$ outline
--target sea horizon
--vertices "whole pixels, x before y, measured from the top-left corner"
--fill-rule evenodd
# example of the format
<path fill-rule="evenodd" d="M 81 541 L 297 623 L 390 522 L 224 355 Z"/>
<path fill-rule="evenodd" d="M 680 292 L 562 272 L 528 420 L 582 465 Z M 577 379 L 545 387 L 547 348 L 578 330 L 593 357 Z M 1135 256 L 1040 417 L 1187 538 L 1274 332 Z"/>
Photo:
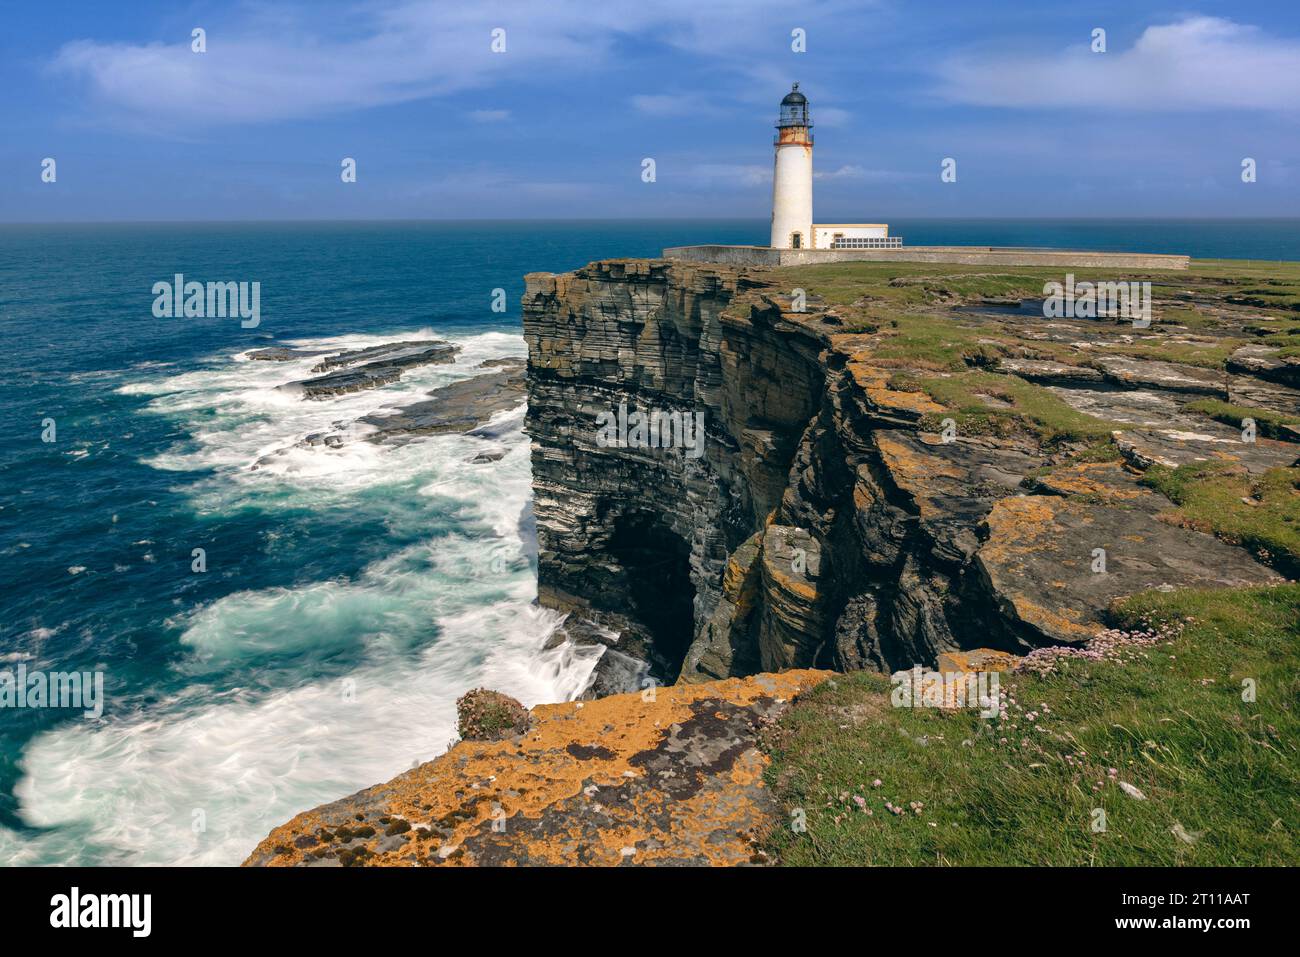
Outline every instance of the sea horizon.
<path fill-rule="evenodd" d="M 1300 261 L 1300 217 L 909 217 L 893 219 L 882 216 L 892 235 L 901 237 L 905 246 L 987 246 L 1084 251 L 1167 253 L 1202 259 L 1234 259 L 1269 262 Z M 306 228 L 340 230 L 396 229 L 499 230 L 513 226 L 569 232 L 588 227 L 617 227 L 639 233 L 649 229 L 659 238 L 635 243 L 635 247 L 610 249 L 598 258 L 626 256 L 655 257 L 668 246 L 721 244 L 767 246 L 768 220 L 751 217 L 625 217 L 621 218 L 543 217 L 499 218 L 283 219 L 136 220 L 0 223 L 0 235 L 16 236 L 24 232 L 48 235 L 70 230 L 137 230 L 160 229 L 203 231 L 242 228 L 257 231 Z M 563 268 L 575 268 L 583 263 L 574 262 Z"/>

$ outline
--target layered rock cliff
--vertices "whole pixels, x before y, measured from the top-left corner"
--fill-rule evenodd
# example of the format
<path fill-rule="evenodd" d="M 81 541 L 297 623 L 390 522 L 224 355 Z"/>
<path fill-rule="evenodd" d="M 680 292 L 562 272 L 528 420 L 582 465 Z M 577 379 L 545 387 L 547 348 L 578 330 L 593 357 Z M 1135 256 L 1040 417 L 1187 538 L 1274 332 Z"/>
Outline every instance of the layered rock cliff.
<path fill-rule="evenodd" d="M 1198 396 L 1268 405 L 1282 416 L 1300 412 L 1300 394 L 1271 366 L 1253 378 L 1244 357 L 1235 372 L 1148 356 L 1130 324 L 1095 318 L 1052 320 L 1012 315 L 1002 301 L 982 315 L 953 309 L 980 299 L 920 278 L 919 314 L 900 322 L 893 302 L 870 294 L 831 303 L 793 288 L 813 271 L 748 269 L 655 260 L 611 260 L 562 275 L 528 275 L 524 309 L 541 602 L 572 613 L 572 635 L 608 644 L 594 693 L 624 690 L 646 680 L 691 682 L 796 667 L 889 670 L 933 662 L 944 652 L 983 646 L 1021 653 L 1044 644 L 1085 641 L 1100 627 L 1112 600 L 1143 589 L 1248 584 L 1281 579 L 1244 550 L 1164 518 L 1172 503 L 1141 483 L 1143 469 L 1212 460 L 1256 472 L 1293 465 L 1300 446 L 1262 437 L 1244 443 L 1236 428 L 1182 408 Z M 701 414 L 706 436 L 702 453 L 602 443 L 597 416 L 623 408 L 632 411 Z M 1148 335 L 1171 350 L 1233 346 L 1249 316 L 1215 298 L 1204 303 L 1225 323 L 1218 337 L 1187 337 L 1187 327 L 1160 326 Z"/>

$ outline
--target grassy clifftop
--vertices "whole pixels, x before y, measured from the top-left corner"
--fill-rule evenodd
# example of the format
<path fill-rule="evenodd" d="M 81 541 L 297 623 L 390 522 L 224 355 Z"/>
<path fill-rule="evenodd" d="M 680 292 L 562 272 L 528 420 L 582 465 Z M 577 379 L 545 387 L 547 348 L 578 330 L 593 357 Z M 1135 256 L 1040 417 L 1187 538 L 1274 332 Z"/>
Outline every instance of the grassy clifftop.
<path fill-rule="evenodd" d="M 1117 626 L 1129 632 L 1177 634 L 1170 640 L 1118 646 L 1106 660 L 1059 658 L 1050 672 L 1005 674 L 1006 717 L 984 720 L 976 712 L 891 707 L 889 679 L 867 672 L 835 677 L 803 696 L 768 737 L 768 781 L 786 813 L 803 808 L 808 829 L 775 828 L 767 852 L 786 865 L 1295 865 L 1300 854 L 1300 585 L 1287 585 L 1234 591 L 1147 593 L 1128 600 L 1117 611 Z"/>
<path fill-rule="evenodd" d="M 846 263 L 773 270 L 777 283 L 819 298 L 837 318 L 843 330 L 869 335 L 871 364 L 887 372 L 889 389 L 923 396 L 943 409 L 926 414 L 921 428 L 938 432 L 940 422 L 951 418 L 959 434 L 1022 438 L 1060 452 L 1060 463 L 1123 461 L 1147 473 L 1145 482 L 1172 501 L 1165 519 L 1247 547 L 1256 557 L 1292 578 L 1300 571 L 1300 470 L 1289 453 L 1300 440 L 1300 263 L 1196 260 L 1187 272 L 1114 273 L 1090 269 L 1075 270 L 1075 282 L 1150 281 L 1151 324 L 1141 329 L 1122 319 L 1046 320 L 1038 306 L 1046 282 L 1064 282 L 1059 270 L 900 263 Z M 1232 435 L 1249 423 L 1260 441 L 1245 445 Z"/>

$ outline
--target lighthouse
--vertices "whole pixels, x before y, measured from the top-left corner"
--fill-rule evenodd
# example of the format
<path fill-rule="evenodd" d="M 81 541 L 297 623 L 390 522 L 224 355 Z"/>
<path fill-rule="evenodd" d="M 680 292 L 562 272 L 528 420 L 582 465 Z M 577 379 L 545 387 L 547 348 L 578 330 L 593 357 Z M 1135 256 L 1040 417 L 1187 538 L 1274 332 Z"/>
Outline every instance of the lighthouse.
<path fill-rule="evenodd" d="M 814 224 L 812 208 L 813 178 L 812 154 L 813 148 L 812 126 L 807 98 L 794 82 L 792 89 L 781 101 L 776 135 L 770 246 L 775 249 L 798 250 L 872 250 L 902 247 L 902 238 L 890 236 L 887 223 L 842 223 Z M 815 262 L 821 254 L 801 253 L 793 259 Z"/>
<path fill-rule="evenodd" d="M 781 102 L 775 142 L 775 157 L 770 245 L 774 248 L 807 248 L 812 243 L 812 194 L 813 172 L 812 162 L 813 140 L 807 97 L 799 91 L 797 81 Z"/>

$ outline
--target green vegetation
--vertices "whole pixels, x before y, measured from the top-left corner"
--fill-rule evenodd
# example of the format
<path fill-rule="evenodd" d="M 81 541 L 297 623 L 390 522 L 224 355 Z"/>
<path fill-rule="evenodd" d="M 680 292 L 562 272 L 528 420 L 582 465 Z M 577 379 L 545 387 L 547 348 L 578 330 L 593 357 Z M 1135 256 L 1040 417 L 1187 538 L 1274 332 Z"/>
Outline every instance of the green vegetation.
<path fill-rule="evenodd" d="M 1255 420 L 1258 435 L 1276 439 L 1294 439 L 1295 435 L 1284 428 L 1289 425 L 1300 425 L 1300 416 L 1287 415 L 1270 410 L 1239 406 L 1215 399 L 1208 398 L 1188 402 L 1184 407 L 1185 411 L 1199 412 L 1221 422 L 1238 427 L 1248 418 Z"/>
<path fill-rule="evenodd" d="M 1284 332 L 1270 334 L 1262 339 L 1262 343 L 1269 346 L 1280 348 L 1279 356 L 1283 358 L 1292 358 L 1300 356 L 1300 335 L 1293 329 L 1289 329 Z"/>
<path fill-rule="evenodd" d="M 529 712 L 517 700 L 498 692 L 480 688 L 471 690 L 457 700 L 458 732 L 462 739 L 493 741 L 524 733 L 529 725 Z"/>
<path fill-rule="evenodd" d="M 846 262 L 772 270 L 778 285 L 806 288 L 832 304 L 849 305 L 863 299 L 898 306 L 916 305 L 960 298 L 1029 298 L 1041 296 L 1045 282 L 1060 280 L 1060 270 L 1043 267 L 1017 267 L 1013 273 L 990 271 L 991 267 L 972 265 L 882 262 Z"/>
<path fill-rule="evenodd" d="M 889 387 L 904 391 L 921 391 L 951 410 L 959 431 L 965 434 L 986 434 L 1007 435 L 1019 429 L 1033 433 L 1043 442 L 1051 444 L 1067 441 L 1094 441 L 1108 438 L 1112 430 L 1121 426 L 1077 411 L 1049 390 L 1014 376 L 975 370 L 947 377 L 919 377 L 903 374 L 893 377 Z M 922 426 L 928 430 L 937 430 L 938 416 L 931 414 Z"/>
<path fill-rule="evenodd" d="M 1050 674 L 1003 675 L 1002 688 L 1015 702 L 1002 720 L 984 720 L 975 712 L 890 707 L 889 679 L 869 672 L 838 676 L 805 695 L 771 730 L 766 744 L 772 760 L 766 777 L 787 819 L 803 808 L 807 832 L 781 826 L 768 837 L 767 851 L 786 865 L 1294 865 L 1300 854 L 1300 584 L 1235 590 L 1146 593 L 1129 599 L 1116 612 L 1116 626 L 1129 629 L 1185 627 L 1168 643 L 1132 646 L 1119 660 L 1060 659 Z M 1246 679 L 1258 690 L 1255 700 L 1243 700 Z M 1105 830 L 1095 830 L 1098 808 L 1105 814 Z M 1142 800 L 1129 795 L 1120 782 L 1139 790 Z"/>
<path fill-rule="evenodd" d="M 942 371 L 963 371 L 970 365 L 988 364 L 1007 353 L 1009 346 L 991 334 L 992 330 L 969 326 L 952 317 L 905 315 L 893 320 L 881 330 L 883 334 L 880 344 L 873 350 L 873 360 L 886 367 L 893 365 Z"/>
<path fill-rule="evenodd" d="M 1173 469 L 1155 465 L 1144 474 L 1142 481 L 1162 493 L 1179 507 L 1174 516 L 1182 525 L 1212 533 L 1229 542 L 1242 545 L 1290 577 L 1300 577 L 1300 468 L 1273 468 L 1259 476 L 1252 476 L 1230 463 L 1198 463 Z"/>
<path fill-rule="evenodd" d="M 1193 331 L 1211 330 L 1218 325 L 1218 321 L 1212 317 L 1189 307 L 1165 307 L 1156 314 L 1155 319 L 1157 324 L 1179 325 Z"/>
<path fill-rule="evenodd" d="M 1148 341 L 1109 345 L 1105 349 L 1105 354 L 1116 354 L 1134 358 L 1177 363 L 1205 368 L 1223 370 L 1228 357 L 1244 344 L 1246 340 L 1231 338 L 1221 338 L 1197 344 L 1184 342 L 1162 341 L 1152 336 Z"/>

